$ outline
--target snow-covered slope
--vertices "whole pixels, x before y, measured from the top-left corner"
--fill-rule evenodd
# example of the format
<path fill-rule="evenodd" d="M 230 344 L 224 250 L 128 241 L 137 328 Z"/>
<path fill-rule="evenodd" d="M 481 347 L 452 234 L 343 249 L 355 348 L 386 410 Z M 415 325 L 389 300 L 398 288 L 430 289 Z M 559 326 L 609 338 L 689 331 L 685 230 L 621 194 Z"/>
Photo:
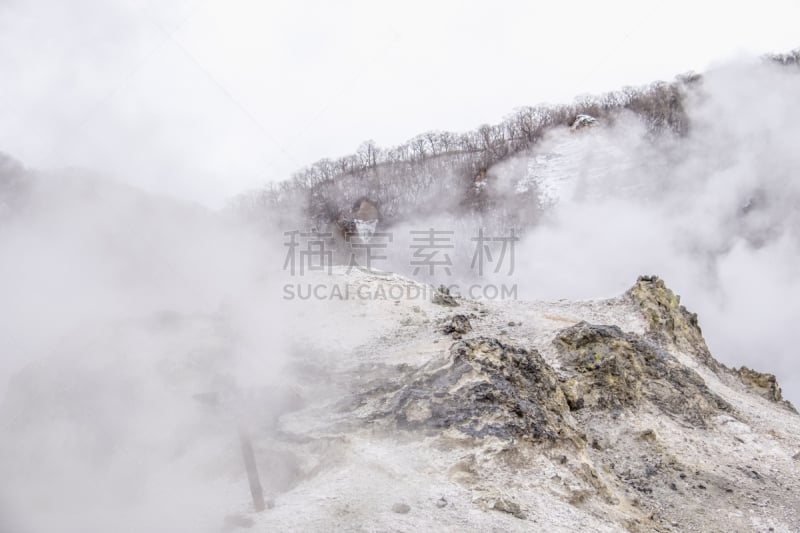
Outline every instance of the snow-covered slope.
<path fill-rule="evenodd" d="M 641 188 L 641 184 L 632 181 L 628 178 L 637 171 L 637 154 L 631 152 L 630 138 L 620 138 L 620 130 L 611 134 L 601 125 L 576 129 L 561 128 L 553 130 L 546 139 L 529 153 L 515 157 L 524 161 L 525 170 L 524 175 L 516 177 L 515 190 L 521 192 L 534 188 L 538 193 L 542 205 L 551 206 L 562 202 L 591 200 L 618 194 L 631 194 Z M 502 163 L 494 169 L 503 177 L 504 172 Z"/>

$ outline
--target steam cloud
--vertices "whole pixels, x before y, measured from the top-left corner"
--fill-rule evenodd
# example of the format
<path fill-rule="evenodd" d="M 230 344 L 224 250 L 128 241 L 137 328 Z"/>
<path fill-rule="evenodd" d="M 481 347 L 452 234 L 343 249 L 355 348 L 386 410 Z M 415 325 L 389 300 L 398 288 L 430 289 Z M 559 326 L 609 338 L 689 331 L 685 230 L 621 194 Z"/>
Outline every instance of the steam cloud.
<path fill-rule="evenodd" d="M 723 65 L 706 74 L 701 89 L 690 98 L 691 133 L 685 138 L 650 141 L 636 120 L 625 120 L 590 134 L 555 133 L 537 153 L 561 150 L 569 159 L 569 171 L 577 178 L 542 226 L 536 228 L 520 246 L 519 281 L 521 294 L 535 298 L 584 298 L 616 295 L 630 286 L 638 274 L 655 273 L 665 278 L 669 286 L 682 295 L 684 304 L 697 313 L 713 354 L 728 365 L 745 365 L 777 374 L 786 397 L 796 403 L 800 401 L 800 374 L 792 326 L 800 317 L 800 265 L 798 223 L 800 154 L 795 146 L 800 134 L 800 107 L 795 96 L 800 86 L 798 72 L 758 62 Z"/>
<path fill-rule="evenodd" d="M 0 345 L 3 354 L 0 387 L 5 393 L 0 419 L 0 531 L 200 531 L 217 529 L 219 514 L 240 504 L 242 494 L 230 494 L 230 480 L 241 476 L 235 432 L 225 417 L 210 417 L 192 396 L 207 391 L 283 385 L 284 368 L 302 335 L 310 345 L 346 350 L 367 335 L 356 326 L 346 328 L 313 306 L 280 300 L 284 250 L 267 243 L 256 231 L 220 215 L 86 176 L 38 175 L 27 195 L 25 208 L 0 224 Z M 800 154 L 795 145 L 800 136 L 800 75 L 759 63 L 728 65 L 709 72 L 690 103 L 691 131 L 687 138 L 650 140 L 633 117 L 583 133 L 556 131 L 536 152 L 517 160 L 535 172 L 537 154 L 561 150 L 578 179 L 543 221 L 518 246 L 515 279 L 523 298 L 587 298 L 619 295 L 643 272 L 661 275 L 699 317 L 713 354 L 728 365 L 745 364 L 777 374 L 789 399 L 800 404 L 800 371 L 794 359 L 793 325 L 800 319 L 798 215 Z M 511 189 L 513 177 L 502 164 L 489 172 Z"/>

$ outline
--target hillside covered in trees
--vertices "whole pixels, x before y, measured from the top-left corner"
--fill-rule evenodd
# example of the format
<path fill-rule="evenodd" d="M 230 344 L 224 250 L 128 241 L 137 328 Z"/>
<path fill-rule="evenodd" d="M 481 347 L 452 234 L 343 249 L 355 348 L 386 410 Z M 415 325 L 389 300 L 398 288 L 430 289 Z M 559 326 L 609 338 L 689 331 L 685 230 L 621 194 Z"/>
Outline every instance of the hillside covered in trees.
<path fill-rule="evenodd" d="M 525 107 L 517 109 L 497 124 L 486 124 L 466 133 L 431 131 L 423 133 L 398 146 L 383 148 L 370 140 L 361 144 L 355 153 L 335 160 L 323 159 L 297 172 L 288 180 L 269 184 L 262 189 L 241 194 L 232 203 L 233 209 L 256 221 L 266 219 L 286 225 L 300 223 L 308 227 L 324 227 L 359 199 L 368 198 L 380 207 L 383 225 L 389 225 L 421 216 L 445 214 L 475 215 L 486 225 L 526 227 L 536 222 L 546 206 L 535 186 L 520 190 L 509 191 L 500 187 L 492 170 L 495 165 L 532 150 L 548 133 L 560 128 L 580 129 L 598 123 L 612 125 L 624 116 L 632 116 L 641 121 L 649 138 L 655 142 L 667 136 L 685 137 L 692 126 L 686 105 L 689 98 L 702 95 L 703 75 L 690 73 L 678 76 L 671 82 L 658 81 L 644 87 L 628 87 L 599 96 L 582 96 L 568 104 Z M 769 55 L 763 59 L 787 67 L 799 66 L 800 49 L 789 53 Z M 300 212 L 289 212 L 286 206 L 300 206 Z"/>
<path fill-rule="evenodd" d="M 597 120 L 611 122 L 622 113 L 632 113 L 643 119 L 652 135 L 684 135 L 690 126 L 683 104 L 688 92 L 700 79 L 699 75 L 680 76 L 671 83 L 659 82 L 640 88 L 627 88 L 598 97 L 585 97 L 566 105 L 526 107 L 517 110 L 500 123 L 492 125 L 486 124 L 466 133 L 432 131 L 421 134 L 399 146 L 383 148 L 370 141 L 363 142 L 355 153 L 335 160 L 323 159 L 296 173 L 289 180 L 270 184 L 262 190 L 245 193 L 234 200 L 234 208 L 256 218 L 286 211 L 285 205 L 302 206 L 302 216 L 308 224 L 319 226 L 335 219 L 339 211 L 365 196 L 380 205 L 383 221 L 388 224 L 421 215 L 438 214 L 443 212 L 497 214 L 507 223 L 523 226 L 536 220 L 539 207 L 535 189 L 508 197 L 493 189 L 492 166 L 534 147 L 548 131 L 558 127 L 580 128 Z"/>

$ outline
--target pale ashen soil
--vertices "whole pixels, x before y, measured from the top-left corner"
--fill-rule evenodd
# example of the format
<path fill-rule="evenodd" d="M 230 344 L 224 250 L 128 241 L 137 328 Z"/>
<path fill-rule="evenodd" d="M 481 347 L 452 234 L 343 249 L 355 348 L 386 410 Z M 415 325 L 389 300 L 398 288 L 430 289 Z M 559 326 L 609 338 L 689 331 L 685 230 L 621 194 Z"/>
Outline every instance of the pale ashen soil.
<path fill-rule="evenodd" d="M 760 397 L 729 377 L 719 377 L 686 353 L 672 353 L 681 363 L 697 371 L 711 390 L 735 408 L 732 414 L 721 412 L 703 429 L 669 416 L 650 405 L 613 412 L 574 411 L 575 423 L 585 432 L 587 445 L 581 450 L 504 442 L 497 438 L 465 439 L 452 429 L 439 433 L 387 432 L 367 422 L 369 406 L 348 413 L 335 404 L 361 384 L 380 382 L 384 364 L 419 366 L 437 358 L 445 358 L 453 339 L 440 333 L 440 322 L 456 313 L 472 314 L 472 330 L 464 337 L 489 336 L 510 344 L 537 349 L 555 370 L 563 364 L 551 341 L 559 330 L 580 322 L 617 325 L 625 331 L 643 335 L 647 327 L 638 308 L 626 297 L 608 300 L 576 302 L 462 302 L 458 308 L 447 308 L 425 301 L 389 300 L 332 302 L 338 321 L 351 316 L 367 340 L 345 351 L 331 350 L 319 337 L 313 343 L 342 389 L 280 419 L 279 437 L 266 436 L 257 444 L 262 456 L 280 449 L 290 453 L 300 473 L 290 490 L 273 495 L 275 508 L 254 516 L 254 530 L 435 531 L 795 531 L 800 529 L 800 462 L 792 457 L 800 451 L 800 416 Z M 353 284 L 414 283 L 400 278 L 386 278 L 360 273 L 339 274 L 341 280 Z M 519 514 L 497 510 L 497 500 L 518 505 Z M 404 515 L 391 511 L 395 503 L 407 503 L 411 510 Z"/>

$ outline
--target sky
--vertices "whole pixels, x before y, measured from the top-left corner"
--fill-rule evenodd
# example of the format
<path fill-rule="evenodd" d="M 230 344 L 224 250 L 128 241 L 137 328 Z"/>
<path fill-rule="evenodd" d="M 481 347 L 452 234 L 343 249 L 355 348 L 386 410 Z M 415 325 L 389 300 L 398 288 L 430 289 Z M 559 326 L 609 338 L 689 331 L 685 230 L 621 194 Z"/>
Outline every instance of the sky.
<path fill-rule="evenodd" d="M 647 83 L 746 55 L 786 51 L 798 46 L 795 21 L 800 19 L 800 3 L 772 0 L 755 3 L 690 2 L 686 1 L 534 2 L 325 2 L 182 0 L 158 2 L 119 0 L 76 0 L 71 2 L 0 0 L 0 149 L 35 169 L 85 168 L 141 188 L 217 208 L 237 193 L 289 177 L 291 173 L 321 158 L 351 154 L 363 140 L 373 139 L 381 146 L 393 146 L 429 129 L 460 131 L 499 121 L 517 106 L 570 102 L 576 96 Z"/>

